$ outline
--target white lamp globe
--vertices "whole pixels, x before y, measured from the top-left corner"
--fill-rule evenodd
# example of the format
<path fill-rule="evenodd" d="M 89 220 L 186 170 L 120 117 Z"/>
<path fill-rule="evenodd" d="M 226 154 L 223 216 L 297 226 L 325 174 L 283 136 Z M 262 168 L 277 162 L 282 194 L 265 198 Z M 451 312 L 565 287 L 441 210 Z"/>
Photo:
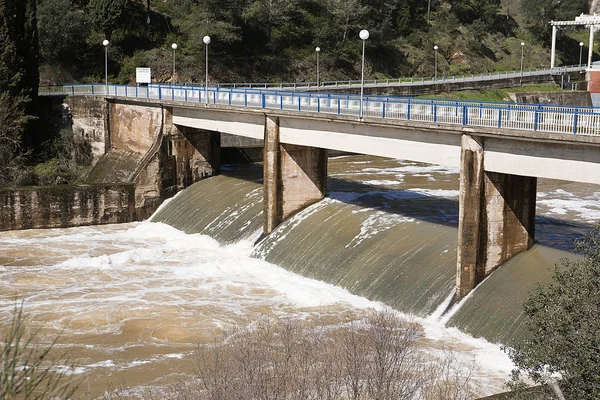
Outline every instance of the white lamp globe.
<path fill-rule="evenodd" d="M 365 40 L 367 40 L 369 38 L 369 34 L 368 30 L 364 30 L 364 29 L 360 31 L 359 34 L 360 39 Z"/>
<path fill-rule="evenodd" d="M 207 45 L 211 42 L 211 40 L 210 36 L 204 36 L 203 39 L 203 43 Z"/>
<path fill-rule="evenodd" d="M 173 43 L 171 46 L 173 50 L 176 50 L 177 48 L 178 47 L 176 43 Z"/>
<path fill-rule="evenodd" d="M 521 46 L 524 46 L 525 44 L 525 42 L 521 42 Z"/>
<path fill-rule="evenodd" d="M 315 51 L 316 49 L 316 52 L 320 52 L 321 51 L 320 47 L 316 47 Z"/>
<path fill-rule="evenodd" d="M 109 41 L 105 39 L 102 43 L 104 46 L 108 46 L 109 45 Z"/>
<path fill-rule="evenodd" d="M 580 47 L 583 47 L 584 45 L 583 41 L 582 43 L 581 41 L 579 44 Z"/>
<path fill-rule="evenodd" d="M 437 51 L 439 48 L 436 44 L 433 48 L 433 49 Z"/>

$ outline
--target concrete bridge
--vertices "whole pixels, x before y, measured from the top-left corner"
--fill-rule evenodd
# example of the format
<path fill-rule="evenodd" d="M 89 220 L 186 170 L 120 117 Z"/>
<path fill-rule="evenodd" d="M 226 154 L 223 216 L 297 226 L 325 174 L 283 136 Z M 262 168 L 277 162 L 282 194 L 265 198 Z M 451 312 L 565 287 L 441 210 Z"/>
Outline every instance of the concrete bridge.
<path fill-rule="evenodd" d="M 105 104 L 107 149 L 142 147 L 154 149 L 156 162 L 148 170 L 158 171 L 157 178 L 146 179 L 157 184 L 155 191 L 160 192 L 165 185 L 163 167 L 193 170 L 187 182 L 178 181 L 180 189 L 202 178 L 219 172 L 219 135 L 226 134 L 262 140 L 264 144 L 264 233 L 268 234 L 290 216 L 326 196 L 327 168 L 327 150 L 337 150 L 451 166 L 460 168 L 460 181 L 457 280 L 457 298 L 462 298 L 495 269 L 516 254 L 530 248 L 534 242 L 536 187 L 538 177 L 600 184 L 600 110 L 592 108 L 495 103 L 458 102 L 370 97 L 365 99 L 363 119 L 358 117 L 360 99 L 351 95 L 281 93 L 244 90 L 147 88 L 101 85 L 97 87 L 70 87 L 71 94 L 107 90 L 117 96 L 95 96 L 95 100 Z M 161 162 L 162 157 L 176 162 Z"/>

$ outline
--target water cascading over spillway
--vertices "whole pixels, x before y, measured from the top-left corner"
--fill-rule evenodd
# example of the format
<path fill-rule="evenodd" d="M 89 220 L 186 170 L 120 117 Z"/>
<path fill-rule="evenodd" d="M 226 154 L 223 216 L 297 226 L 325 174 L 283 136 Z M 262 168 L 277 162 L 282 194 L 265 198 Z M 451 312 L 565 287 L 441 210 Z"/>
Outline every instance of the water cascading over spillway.
<path fill-rule="evenodd" d="M 152 216 L 151 221 L 166 223 L 186 233 L 201 233 L 212 237 L 224 245 L 250 238 L 262 229 L 262 207 L 263 191 L 261 174 L 262 170 L 259 166 L 251 165 L 226 167 L 222 174 L 192 185 L 162 207 Z"/>
<path fill-rule="evenodd" d="M 353 156 L 329 160 L 328 197 L 291 217 L 255 247 L 252 255 L 304 276 L 340 286 L 355 294 L 387 304 L 398 310 L 424 317 L 432 315 L 451 295 L 455 284 L 458 213 L 458 171 L 444 167 L 363 156 Z M 471 334 L 506 343 L 524 334 L 522 323 L 522 304 L 531 288 L 550 279 L 552 267 L 560 258 L 573 255 L 567 251 L 574 237 L 581 234 L 587 225 L 576 222 L 563 224 L 557 217 L 587 222 L 596 210 L 580 206 L 587 196 L 593 199 L 596 194 L 590 186 L 575 184 L 568 187 L 574 192 L 580 191 L 581 198 L 563 190 L 552 191 L 555 183 L 542 181 L 538 188 L 538 225 L 536 233 L 539 243 L 533 249 L 514 258 L 493 274 L 456 308 L 440 318 L 449 326 L 455 326 Z M 224 174 L 199 182 L 187 189 L 156 213 L 151 221 L 167 223 L 185 232 L 208 234 L 224 244 L 256 237 L 262 226 L 262 184 L 259 167 L 254 166 L 227 168 Z"/>

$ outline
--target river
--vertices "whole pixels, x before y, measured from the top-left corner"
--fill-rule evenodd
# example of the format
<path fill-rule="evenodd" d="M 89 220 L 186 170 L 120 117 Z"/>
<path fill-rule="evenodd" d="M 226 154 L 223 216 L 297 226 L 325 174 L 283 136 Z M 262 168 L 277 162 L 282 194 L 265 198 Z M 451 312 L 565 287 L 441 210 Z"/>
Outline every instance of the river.
<path fill-rule="evenodd" d="M 348 312 L 369 308 L 381 308 L 389 297 L 367 295 L 383 289 L 362 290 L 342 281 L 337 286 L 314 278 L 319 273 L 297 274 L 302 268 L 287 265 L 278 251 L 283 235 L 296 244 L 294 251 L 314 256 L 314 248 L 297 226 L 324 211 L 323 204 L 330 203 L 339 209 L 330 209 L 328 216 L 340 212 L 357 218 L 357 230 L 337 245 L 360 253 L 360 248 L 407 223 L 423 225 L 430 232 L 443 225 L 451 234 L 441 233 L 441 239 L 433 241 L 433 257 L 424 249 L 421 258 L 431 264 L 438 258 L 444 263 L 455 263 L 455 233 L 458 187 L 457 170 L 373 157 L 354 156 L 330 159 L 330 198 L 297 215 L 296 220 L 283 225 L 273 238 L 255 247 L 257 211 L 250 206 L 260 201 L 255 189 L 261 183 L 245 170 L 226 169 L 224 176 L 204 180 L 204 188 L 225 183 L 226 189 L 241 184 L 246 207 L 239 206 L 237 210 L 250 215 L 223 223 L 228 205 L 219 210 L 205 208 L 198 213 L 210 216 L 202 229 L 214 230 L 213 237 L 176 228 L 161 222 L 149 222 L 63 229 L 0 232 L 0 329 L 8 326 L 16 303 L 22 300 L 30 329 L 39 329 L 42 342 L 60 335 L 58 347 L 67 350 L 76 367 L 69 372 L 82 381 L 80 392 L 84 398 L 101 396 L 111 385 L 138 389 L 161 386 L 190 375 L 194 361 L 193 352 L 196 344 L 209 343 L 217 332 L 237 324 L 246 324 L 264 315 L 326 316 L 329 324 L 344 323 Z M 392 305 L 404 315 L 421 324 L 423 331 L 422 347 L 426 350 L 453 349 L 467 359 L 475 359 L 479 365 L 474 377 L 483 394 L 502 392 L 512 364 L 498 345 L 462 332 L 435 311 L 452 294 L 445 279 L 436 288 L 436 301 L 423 307 Z M 600 189 L 588 185 L 542 180 L 538 186 L 538 238 L 541 243 L 561 252 L 569 251 L 572 240 L 600 219 Z M 357 186 L 364 192 L 380 192 L 376 207 L 366 198 L 357 203 Z M 423 208 L 405 202 L 407 193 L 417 194 Z M 178 202 L 179 196 L 163 208 L 163 213 Z M 337 252 L 333 247 L 318 250 L 321 254 Z M 238 237 L 232 235 L 232 231 L 247 233 Z M 397 211 L 398 201 L 404 212 Z M 330 264 L 336 261 L 323 257 Z"/>

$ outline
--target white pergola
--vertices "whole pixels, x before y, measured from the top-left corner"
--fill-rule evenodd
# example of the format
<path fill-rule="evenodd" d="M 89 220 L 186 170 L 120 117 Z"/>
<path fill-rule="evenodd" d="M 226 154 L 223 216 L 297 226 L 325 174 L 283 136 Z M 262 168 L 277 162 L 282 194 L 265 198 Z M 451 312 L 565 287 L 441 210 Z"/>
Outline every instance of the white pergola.
<path fill-rule="evenodd" d="M 576 17 L 574 21 L 551 21 L 552 29 L 552 38 L 551 61 L 551 68 L 555 68 L 555 57 L 556 43 L 557 27 L 562 26 L 588 26 L 590 30 L 589 39 L 589 46 L 587 67 L 590 68 L 592 64 L 593 45 L 594 35 L 594 28 L 600 24 L 600 15 L 589 15 L 581 14 L 580 16 Z"/>

